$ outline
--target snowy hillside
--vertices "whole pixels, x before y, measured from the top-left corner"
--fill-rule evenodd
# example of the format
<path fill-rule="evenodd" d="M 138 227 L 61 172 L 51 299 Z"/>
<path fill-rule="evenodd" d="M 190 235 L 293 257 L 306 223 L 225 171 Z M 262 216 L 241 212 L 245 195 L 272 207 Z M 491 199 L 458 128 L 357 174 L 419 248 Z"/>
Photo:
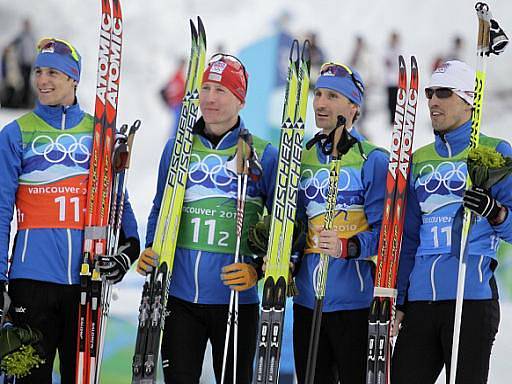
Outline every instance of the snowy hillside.
<path fill-rule="evenodd" d="M 188 18 L 200 15 L 204 21 L 208 40 L 209 53 L 214 53 L 219 45 L 234 54 L 249 43 L 276 31 L 278 17 L 288 12 L 290 19 L 288 31 L 299 38 L 312 29 L 318 33 L 319 42 L 330 60 L 347 62 L 357 34 L 364 36 L 371 46 L 372 66 L 375 80 L 370 97 L 366 131 L 372 140 L 387 149 L 390 139 L 382 83 L 382 59 L 390 31 L 395 30 L 401 34 L 404 55 L 416 55 L 420 66 L 420 88 L 426 85 L 434 56 L 448 51 L 453 36 L 459 34 L 465 39 L 464 58 L 473 65 L 477 25 L 473 0 L 389 0 L 385 1 L 357 0 L 332 1 L 322 0 L 212 0 L 122 0 L 124 15 L 124 40 L 118 123 L 129 123 L 138 118 L 144 122 L 136 138 L 132 168 L 128 183 L 133 206 L 138 218 L 142 239 L 145 233 L 145 224 L 155 190 L 156 174 L 161 151 L 167 139 L 171 118 L 159 95 L 159 91 L 173 70 L 177 58 L 189 52 Z M 100 7 L 99 0 L 0 0 L 0 49 L 16 35 L 25 16 L 31 19 L 37 37 L 52 36 L 70 40 L 79 50 L 83 59 L 83 71 L 78 96 L 83 108 L 93 113 Z M 485 132 L 512 141 L 512 46 L 504 54 L 489 61 L 483 124 Z M 503 303 L 502 321 L 491 366 L 490 384 L 506 384 L 511 372 L 508 357 L 512 355 L 512 330 L 507 326 L 512 320 L 512 304 Z M 133 275 L 122 286 L 119 302 L 114 303 L 112 312 L 130 312 L 133 321 L 138 303 L 142 279 Z M 425 144 L 432 138 L 425 98 L 421 92 L 417 123 L 415 147 Z M 502 27 L 512 36 L 512 1 L 488 1 Z M 18 116 L 21 111 L 0 110 L 0 127 Z"/>

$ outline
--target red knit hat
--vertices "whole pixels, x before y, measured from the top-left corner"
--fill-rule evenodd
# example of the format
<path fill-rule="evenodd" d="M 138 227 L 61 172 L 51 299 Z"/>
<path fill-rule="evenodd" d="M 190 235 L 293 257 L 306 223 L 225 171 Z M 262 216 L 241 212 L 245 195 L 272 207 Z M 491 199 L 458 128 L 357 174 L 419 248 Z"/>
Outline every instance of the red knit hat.
<path fill-rule="evenodd" d="M 245 102 L 245 100 L 247 89 L 247 74 L 243 65 L 239 60 L 232 56 L 226 55 L 215 55 L 204 72 L 202 82 L 213 82 L 221 84 L 230 90 L 230 92 L 242 102 Z"/>

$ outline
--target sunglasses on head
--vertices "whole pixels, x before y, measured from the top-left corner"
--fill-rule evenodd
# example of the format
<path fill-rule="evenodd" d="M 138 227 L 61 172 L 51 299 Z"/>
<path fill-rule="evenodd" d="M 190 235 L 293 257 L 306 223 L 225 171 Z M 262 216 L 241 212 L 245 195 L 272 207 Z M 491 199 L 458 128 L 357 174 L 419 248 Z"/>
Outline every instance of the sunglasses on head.
<path fill-rule="evenodd" d="M 39 41 L 37 48 L 38 52 L 42 52 L 46 51 L 53 52 L 60 54 L 70 54 L 75 61 L 78 62 L 80 61 L 80 57 L 74 47 L 68 42 L 63 40 L 52 38 L 44 38 Z"/>
<path fill-rule="evenodd" d="M 358 89 L 364 96 L 364 87 L 363 83 L 354 76 L 353 72 L 347 65 L 330 62 L 322 65 L 320 71 L 320 75 L 330 75 L 338 77 L 345 77 L 350 76 L 354 84 Z"/>
<path fill-rule="evenodd" d="M 248 84 L 248 78 L 245 66 L 243 64 L 238 58 L 232 55 L 221 53 L 217 53 L 213 55 L 212 55 L 208 63 L 208 65 L 210 65 L 215 62 L 221 61 L 229 65 L 234 69 L 238 71 L 239 70 L 241 69 L 243 73 L 245 81 L 246 87 Z"/>

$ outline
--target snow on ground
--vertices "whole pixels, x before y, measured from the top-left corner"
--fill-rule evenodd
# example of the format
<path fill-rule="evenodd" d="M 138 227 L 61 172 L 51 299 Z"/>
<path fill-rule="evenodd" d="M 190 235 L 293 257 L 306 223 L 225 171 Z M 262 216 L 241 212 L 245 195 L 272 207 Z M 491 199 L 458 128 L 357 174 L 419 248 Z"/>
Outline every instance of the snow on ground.
<path fill-rule="evenodd" d="M 382 89 L 382 58 L 390 30 L 396 30 L 402 34 L 403 51 L 406 55 L 415 54 L 420 65 L 420 88 L 425 86 L 433 56 L 448 51 L 452 37 L 459 33 L 465 40 L 464 56 L 469 63 L 474 63 L 474 49 L 477 24 L 472 0 L 429 0 L 425 1 L 391 0 L 379 2 L 368 0 L 346 0 L 342 2 L 322 0 L 283 0 L 278 2 L 270 0 L 218 0 L 214 1 L 188 0 L 181 1 L 173 0 L 134 1 L 124 0 L 124 39 L 118 122 L 130 122 L 139 117 L 144 123 L 136 139 L 131 174 L 128 182 L 133 206 L 138 218 L 141 235 L 145 233 L 145 223 L 154 193 L 158 161 L 171 124 L 171 117 L 160 100 L 158 92 L 174 68 L 175 59 L 189 52 L 188 18 L 201 14 L 207 31 L 209 52 L 213 53 L 220 44 L 232 54 L 256 39 L 274 33 L 278 16 L 288 13 L 290 19 L 288 30 L 299 37 L 307 31 L 315 29 L 329 59 L 346 62 L 353 46 L 353 37 L 356 33 L 364 36 L 370 43 L 375 79 L 373 93 L 369 93 L 366 132 L 378 144 L 387 148 L 389 144 L 389 133 Z M 68 39 L 76 45 L 83 57 L 83 73 L 78 95 L 83 107 L 92 113 L 94 96 L 100 1 L 59 0 L 0 0 L 0 47 L 4 47 L 17 32 L 23 17 L 31 17 L 37 36 L 52 36 Z M 485 132 L 512 140 L 512 134 L 509 128 L 512 118 L 512 78 L 511 73 L 512 47 L 502 55 L 489 62 L 483 124 Z M 512 303 L 502 303 L 502 327 L 493 354 L 490 383 L 496 384 L 507 383 L 511 371 L 507 359 L 512 354 L 512 332 L 507 325 L 512 319 Z M 142 278 L 130 276 L 127 283 L 123 283 L 119 292 L 120 300 L 113 304 L 113 313 L 121 313 L 134 319 L 142 284 Z M 418 109 L 415 148 L 423 145 L 432 139 L 425 99 L 422 94 Z M 504 29 L 512 34 L 512 3 L 494 0 L 488 2 Z M 0 127 L 21 113 L 0 110 Z"/>

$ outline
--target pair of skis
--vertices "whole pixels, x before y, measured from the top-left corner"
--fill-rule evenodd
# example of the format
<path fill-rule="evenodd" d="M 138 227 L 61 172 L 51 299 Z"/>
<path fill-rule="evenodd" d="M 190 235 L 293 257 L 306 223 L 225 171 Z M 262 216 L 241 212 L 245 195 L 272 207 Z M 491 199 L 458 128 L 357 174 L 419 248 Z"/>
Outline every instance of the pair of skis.
<path fill-rule="evenodd" d="M 102 353 L 111 296 L 111 285 L 100 274 L 97 264 L 99 256 L 114 255 L 119 241 L 130 155 L 135 133 L 140 126 L 140 121 L 136 121 L 130 129 L 125 124 L 118 133 L 116 127 L 118 95 L 120 80 L 123 24 L 120 0 L 101 0 L 102 11 L 100 33 L 93 139 L 89 173 L 82 263 L 80 274 L 80 295 L 77 349 L 76 383 L 99 383 Z"/>
<path fill-rule="evenodd" d="M 198 17 L 197 27 L 190 20 L 191 34 L 191 52 L 189 61 L 185 92 L 178 130 L 174 146 L 156 228 L 154 240 L 152 248 L 159 257 L 158 267 L 154 270 L 147 274 L 139 310 L 139 318 L 135 349 L 132 366 L 132 383 L 155 383 L 157 366 L 162 334 L 165 322 L 168 289 L 171 277 L 185 192 L 193 138 L 192 130 L 198 117 L 199 109 L 199 93 L 205 64 L 206 48 L 206 36 L 202 20 Z"/>
<path fill-rule="evenodd" d="M 268 260 L 265 272 L 262 305 L 257 343 L 257 356 L 254 383 L 258 384 L 277 383 L 279 379 L 279 367 L 289 272 L 289 267 L 294 227 L 302 150 L 310 77 L 310 44 L 308 40 L 304 42 L 301 53 L 299 50 L 299 42 L 295 39 L 290 50 L 287 83 L 283 112 L 280 140 L 278 167 L 272 212 L 269 245 L 267 253 Z"/>
<path fill-rule="evenodd" d="M 395 115 L 387 177 L 383 216 L 379 242 L 375 281 L 374 297 L 370 307 L 368 338 L 367 367 L 366 384 L 389 384 L 391 351 L 390 336 L 391 328 L 394 318 L 394 307 L 397 294 L 396 287 L 396 282 L 405 215 L 407 186 L 407 182 L 411 161 L 415 120 L 418 97 L 418 87 L 419 79 L 417 62 L 414 56 L 411 57 L 411 72 L 409 88 L 407 90 L 407 73 L 405 59 L 399 55 L 399 79 Z"/>

